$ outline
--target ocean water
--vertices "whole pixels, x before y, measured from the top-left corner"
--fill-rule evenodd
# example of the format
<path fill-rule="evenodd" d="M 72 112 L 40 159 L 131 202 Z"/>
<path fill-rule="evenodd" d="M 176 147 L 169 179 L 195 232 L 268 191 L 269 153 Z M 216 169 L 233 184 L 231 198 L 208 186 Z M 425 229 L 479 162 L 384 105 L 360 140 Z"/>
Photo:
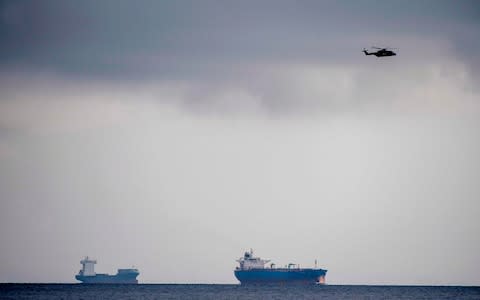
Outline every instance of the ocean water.
<path fill-rule="evenodd" d="M 301 286 L 251 286 L 229 285 L 146 284 L 134 285 L 93 285 L 71 284 L 0 284 L 0 299 L 99 299 L 437 299 L 480 299 L 480 287 L 460 287 L 450 286 L 446 287 L 428 286 L 353 286 L 349 285 Z"/>

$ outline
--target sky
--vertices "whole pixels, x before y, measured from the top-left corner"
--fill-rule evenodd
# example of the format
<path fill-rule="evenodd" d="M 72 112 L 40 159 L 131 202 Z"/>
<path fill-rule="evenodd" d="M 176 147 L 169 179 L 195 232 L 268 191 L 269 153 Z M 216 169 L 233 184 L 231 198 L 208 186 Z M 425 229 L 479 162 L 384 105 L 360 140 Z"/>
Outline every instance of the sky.
<path fill-rule="evenodd" d="M 11 1 L 0 1 L 0 259 L 0 282 L 74 282 L 83 255 L 97 258 L 96 272 L 115 273 L 117 268 L 137 266 L 141 283 L 238 283 L 232 274 L 238 258 L 251 247 L 262 258 L 271 259 L 279 266 L 294 262 L 312 268 L 315 260 L 326 270 L 328 284 L 391 284 L 480 285 L 480 183 L 480 55 L 480 4 L 476 1 L 249 1 L 91 1 Z M 364 55 L 361 49 L 373 46 L 396 48 L 397 56 L 385 58 Z"/>

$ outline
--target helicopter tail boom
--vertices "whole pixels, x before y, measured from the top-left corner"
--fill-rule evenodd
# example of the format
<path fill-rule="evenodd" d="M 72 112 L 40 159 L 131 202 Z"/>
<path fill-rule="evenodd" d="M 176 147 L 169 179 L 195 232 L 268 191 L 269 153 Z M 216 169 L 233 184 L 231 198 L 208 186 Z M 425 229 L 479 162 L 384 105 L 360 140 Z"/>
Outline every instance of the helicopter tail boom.
<path fill-rule="evenodd" d="M 363 48 L 363 53 L 364 51 L 365 55 L 372 55 L 375 53 L 370 53 L 366 51 L 368 50 L 364 49 Z"/>

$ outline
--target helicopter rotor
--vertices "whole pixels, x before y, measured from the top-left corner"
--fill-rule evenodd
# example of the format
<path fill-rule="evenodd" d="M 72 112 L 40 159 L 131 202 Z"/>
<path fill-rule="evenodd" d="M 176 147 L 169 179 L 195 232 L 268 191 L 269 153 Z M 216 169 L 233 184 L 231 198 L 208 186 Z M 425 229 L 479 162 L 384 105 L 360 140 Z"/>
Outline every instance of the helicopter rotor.
<path fill-rule="evenodd" d="M 378 50 L 386 49 L 384 50 L 391 49 L 389 50 L 394 49 L 395 49 L 395 50 L 399 48 L 385 47 L 379 47 L 373 46 L 370 48 L 376 49 L 380 49 Z"/>

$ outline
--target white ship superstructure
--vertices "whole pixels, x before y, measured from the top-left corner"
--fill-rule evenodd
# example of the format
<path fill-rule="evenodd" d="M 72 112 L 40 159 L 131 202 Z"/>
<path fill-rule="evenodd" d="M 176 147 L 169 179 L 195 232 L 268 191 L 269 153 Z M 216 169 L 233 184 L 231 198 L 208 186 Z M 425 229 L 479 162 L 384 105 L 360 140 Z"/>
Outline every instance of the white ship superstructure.
<path fill-rule="evenodd" d="M 97 262 L 97 261 L 93 259 L 89 259 L 89 257 L 87 256 L 82 260 L 79 262 L 82 264 L 82 268 L 79 272 L 79 275 L 86 276 L 95 276 L 96 274 L 94 270 L 94 266 Z"/>
<path fill-rule="evenodd" d="M 245 252 L 243 257 L 242 257 L 237 260 L 235 260 L 239 263 L 239 267 L 241 270 L 258 269 L 263 269 L 266 263 L 270 262 L 270 260 L 265 260 L 258 257 L 254 257 L 253 255 L 253 251 L 251 248 L 250 251 Z"/>

